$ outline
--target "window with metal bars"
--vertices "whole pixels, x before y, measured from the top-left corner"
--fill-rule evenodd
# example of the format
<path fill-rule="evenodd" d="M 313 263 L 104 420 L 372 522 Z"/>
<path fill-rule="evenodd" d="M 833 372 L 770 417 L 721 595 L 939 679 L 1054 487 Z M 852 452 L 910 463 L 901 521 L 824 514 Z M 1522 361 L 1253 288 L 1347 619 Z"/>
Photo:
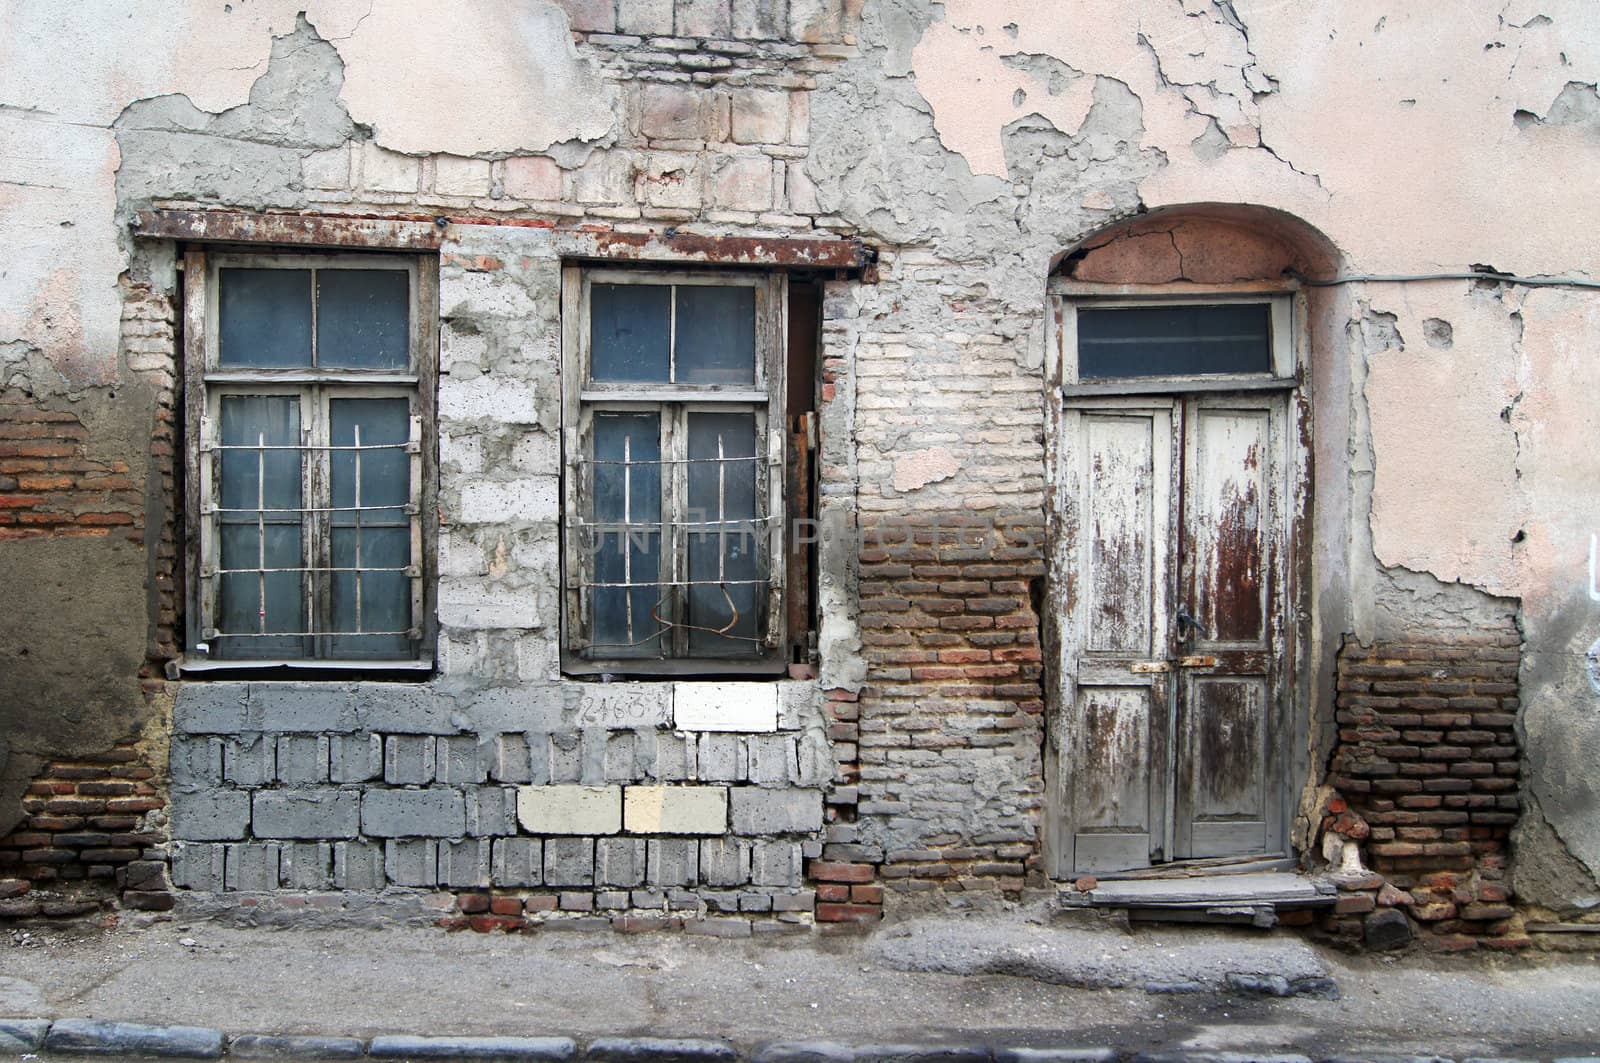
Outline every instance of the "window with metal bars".
<path fill-rule="evenodd" d="M 785 419 L 784 338 L 786 279 L 782 274 L 667 272 L 567 268 L 565 290 L 565 662 L 568 672 L 696 673 L 780 671 L 785 667 L 783 585 Z"/>
<path fill-rule="evenodd" d="M 190 520 L 189 650 L 183 667 L 286 665 L 313 667 L 426 667 L 432 659 L 429 494 L 435 276 L 416 259 L 393 256 L 238 255 L 191 251 L 185 256 L 186 362 Z"/>

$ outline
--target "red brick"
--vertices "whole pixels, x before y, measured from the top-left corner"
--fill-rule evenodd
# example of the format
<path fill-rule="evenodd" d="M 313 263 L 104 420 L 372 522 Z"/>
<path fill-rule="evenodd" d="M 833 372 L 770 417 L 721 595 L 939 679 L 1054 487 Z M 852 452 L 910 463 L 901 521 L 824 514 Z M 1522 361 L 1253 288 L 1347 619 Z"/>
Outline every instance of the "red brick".
<path fill-rule="evenodd" d="M 815 919 L 821 923 L 853 922 L 860 923 L 876 921 L 882 918 L 882 908 L 877 905 L 868 905 L 829 903 L 819 902 L 816 906 Z"/>
<path fill-rule="evenodd" d="M 867 883 L 874 879 L 874 867 L 869 864 L 858 864 L 815 860 L 810 864 L 809 877 L 821 882 Z"/>

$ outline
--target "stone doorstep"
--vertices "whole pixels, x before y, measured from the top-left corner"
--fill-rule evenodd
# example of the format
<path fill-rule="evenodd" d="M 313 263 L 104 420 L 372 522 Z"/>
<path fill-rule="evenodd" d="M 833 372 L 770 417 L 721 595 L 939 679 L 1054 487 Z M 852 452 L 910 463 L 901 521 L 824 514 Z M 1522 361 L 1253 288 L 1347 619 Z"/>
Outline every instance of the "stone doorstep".
<path fill-rule="evenodd" d="M 1132 877 L 1101 880 L 1093 879 L 1088 889 L 1069 887 L 1057 893 L 1056 904 L 1062 909 L 1109 909 L 1127 911 L 1130 920 L 1246 924 L 1267 928 L 1278 925 L 1280 912 L 1332 907 L 1339 900 L 1335 885 L 1326 879 L 1289 872 L 1250 872 L 1201 874 L 1172 877 Z"/>

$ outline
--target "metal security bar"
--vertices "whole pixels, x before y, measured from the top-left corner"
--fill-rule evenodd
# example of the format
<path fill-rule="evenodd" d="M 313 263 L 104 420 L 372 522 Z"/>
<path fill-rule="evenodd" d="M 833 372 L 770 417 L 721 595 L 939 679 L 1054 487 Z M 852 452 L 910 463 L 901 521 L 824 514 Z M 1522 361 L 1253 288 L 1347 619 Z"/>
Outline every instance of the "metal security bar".
<path fill-rule="evenodd" d="M 267 443 L 263 432 L 252 445 L 218 443 L 216 424 L 209 415 L 202 423 L 201 452 L 210 482 L 204 513 L 207 523 L 201 575 L 205 583 L 203 636 L 208 639 L 329 638 L 421 637 L 420 622 L 424 590 L 420 553 L 421 536 L 420 503 L 422 418 L 410 416 L 405 442 L 372 444 L 361 442 L 361 425 L 352 425 L 354 444 L 332 444 L 313 437 L 326 435 L 325 403 L 310 391 L 301 394 L 301 408 L 311 413 L 316 425 L 303 428 L 301 443 Z M 404 628 L 367 629 L 364 625 L 364 575 L 401 572 L 408 578 L 411 624 Z M 362 501 L 363 457 L 373 452 L 398 452 L 408 454 L 406 503 L 367 504 Z M 375 527 L 362 519 L 364 514 L 405 514 L 411 563 L 402 566 L 365 564 L 363 531 Z M 232 630 L 222 627 L 219 612 L 224 577 L 256 576 L 257 612 L 255 630 Z M 274 452 L 301 453 L 302 506 L 267 506 L 267 454 Z M 221 456 L 229 452 L 255 455 L 256 505 L 224 507 L 215 501 L 222 493 Z M 273 630 L 268 605 L 267 576 L 293 573 L 303 576 L 298 612 L 304 621 L 294 630 Z M 302 565 L 267 564 L 268 516 L 300 515 Z M 254 516 L 256 554 L 255 565 L 222 564 L 222 532 L 225 515 Z M 353 505 L 314 504 L 329 501 L 331 481 L 324 456 L 338 452 L 352 454 Z M 334 627 L 330 620 L 333 576 L 338 573 L 353 574 L 354 626 Z M 354 524 L 338 526 L 354 532 L 353 564 L 333 565 L 330 550 L 333 514 L 354 514 Z"/>
<path fill-rule="evenodd" d="M 724 436 L 718 433 L 716 457 L 667 457 L 642 459 L 633 457 L 631 436 L 624 436 L 622 459 L 579 458 L 580 467 L 604 466 L 622 470 L 623 518 L 619 521 L 581 519 L 575 522 L 591 558 L 584 571 L 592 573 L 592 559 L 613 535 L 622 548 L 623 580 L 585 579 L 584 588 L 621 590 L 654 589 L 661 592 L 648 612 L 655 629 L 641 635 L 632 592 L 623 594 L 625 640 L 617 641 L 588 640 L 588 647 L 633 650 L 675 630 L 708 632 L 731 640 L 760 646 L 762 637 L 732 634 L 744 617 L 727 588 L 753 586 L 763 588 L 757 604 L 757 617 L 764 613 L 767 593 L 773 582 L 770 573 L 752 578 L 729 578 L 727 567 L 730 536 L 752 539 L 752 556 L 766 559 L 772 524 L 782 517 L 770 513 L 728 518 L 728 467 L 744 464 L 759 472 L 768 461 L 763 455 L 728 456 Z M 715 467 L 717 480 L 715 516 L 711 519 L 676 519 L 636 520 L 632 514 L 635 467 L 666 467 L 683 471 L 695 466 Z M 727 623 L 719 627 L 689 623 L 687 604 L 681 600 L 682 589 L 707 585 L 721 589 L 730 616 Z M 713 536 L 717 544 L 717 577 L 692 579 L 681 571 L 686 565 L 685 550 L 689 536 L 702 540 Z M 653 535 L 674 541 L 670 549 L 664 541 L 657 567 L 669 567 L 670 573 L 655 572 L 655 579 L 636 579 L 632 545 L 647 543 Z M 766 496 L 752 475 L 752 499 L 763 509 Z M 592 483 L 592 470 L 585 480 Z"/>

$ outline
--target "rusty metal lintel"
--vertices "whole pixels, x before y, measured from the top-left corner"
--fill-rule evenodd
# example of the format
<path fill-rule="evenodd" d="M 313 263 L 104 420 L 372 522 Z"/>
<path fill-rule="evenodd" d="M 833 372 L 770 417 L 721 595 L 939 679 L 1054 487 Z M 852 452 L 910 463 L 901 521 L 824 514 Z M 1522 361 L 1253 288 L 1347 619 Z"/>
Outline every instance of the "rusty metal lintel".
<path fill-rule="evenodd" d="M 877 261 L 877 251 L 855 239 L 725 236 L 685 233 L 670 228 L 663 232 L 619 232 L 590 225 L 564 227 L 538 219 L 447 216 L 369 216 L 318 214 L 264 213 L 201 209 L 150 209 L 137 212 L 131 228 L 136 237 L 182 241 L 405 250 L 438 250 L 448 238 L 452 225 L 475 225 L 533 228 L 550 231 L 559 257 L 613 261 L 667 262 L 790 267 L 852 271 L 870 270 Z"/>
<path fill-rule="evenodd" d="M 440 226 L 427 219 L 374 218 L 312 214 L 260 213 L 212 210 L 158 209 L 137 212 L 132 228 L 135 236 L 198 242 L 240 243 L 409 250 L 435 250 L 441 245 L 444 235 Z"/>

